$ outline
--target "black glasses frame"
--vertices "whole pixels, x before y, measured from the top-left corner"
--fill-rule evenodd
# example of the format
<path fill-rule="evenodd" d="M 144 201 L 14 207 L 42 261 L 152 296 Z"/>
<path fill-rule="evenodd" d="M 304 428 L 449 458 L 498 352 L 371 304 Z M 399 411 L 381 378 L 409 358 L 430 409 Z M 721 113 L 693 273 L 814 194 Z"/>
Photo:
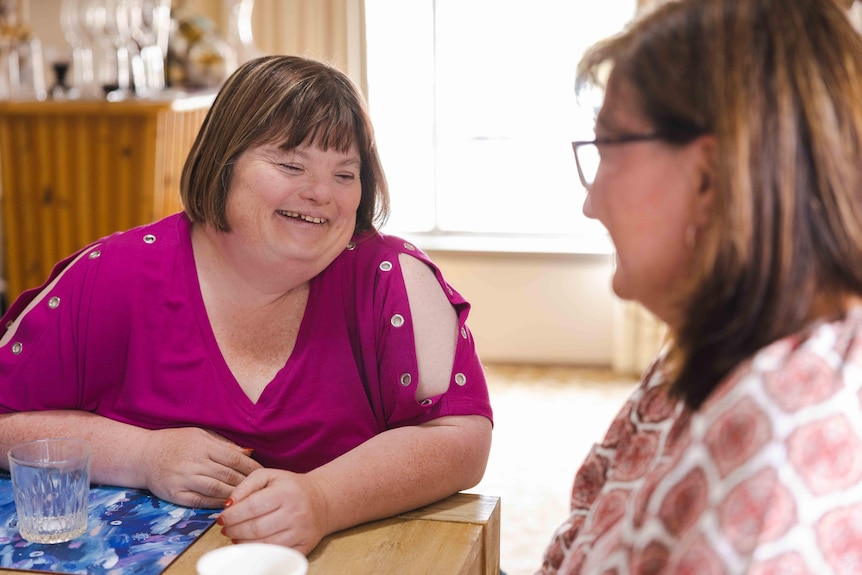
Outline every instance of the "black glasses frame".
<path fill-rule="evenodd" d="M 635 134 L 622 134 L 614 137 L 598 138 L 591 140 L 572 141 L 572 145 L 577 167 L 579 177 L 583 186 L 587 191 L 591 188 L 592 182 L 588 183 L 584 173 L 579 155 L 579 149 L 589 146 L 612 145 L 618 145 L 631 143 L 661 140 L 667 139 L 667 135 L 656 132 L 651 133 Z"/>

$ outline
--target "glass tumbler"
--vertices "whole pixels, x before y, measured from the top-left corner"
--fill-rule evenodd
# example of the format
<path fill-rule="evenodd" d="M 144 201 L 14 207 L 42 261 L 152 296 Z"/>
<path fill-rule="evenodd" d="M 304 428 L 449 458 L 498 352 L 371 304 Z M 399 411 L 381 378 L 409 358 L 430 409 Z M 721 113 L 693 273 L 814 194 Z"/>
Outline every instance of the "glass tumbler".
<path fill-rule="evenodd" d="M 73 539 L 86 532 L 90 481 L 91 446 L 86 442 L 74 439 L 43 439 L 14 445 L 8 452 L 8 456 L 20 536 L 29 541 L 39 543 L 59 543 Z"/>

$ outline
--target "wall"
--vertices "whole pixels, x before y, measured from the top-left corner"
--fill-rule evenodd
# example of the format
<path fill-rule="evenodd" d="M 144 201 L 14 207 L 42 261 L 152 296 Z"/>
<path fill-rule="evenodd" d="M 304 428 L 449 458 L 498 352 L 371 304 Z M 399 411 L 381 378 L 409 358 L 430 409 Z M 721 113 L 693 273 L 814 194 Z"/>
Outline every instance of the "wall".
<path fill-rule="evenodd" d="M 469 324 L 475 336 L 480 354 L 486 361 L 555 364 L 610 365 L 613 345 L 612 323 L 614 298 L 609 287 L 613 264 L 611 256 L 510 254 L 439 252 L 428 250 L 429 254 L 441 267 L 448 281 L 473 304 Z"/>
<path fill-rule="evenodd" d="M 436 251 L 427 250 L 443 271 L 449 281 L 474 304 L 469 324 L 474 334 L 484 361 L 559 364 L 611 365 L 613 351 L 613 331 L 614 297 L 609 289 L 613 258 L 606 256 L 549 254 L 542 255 Z M 31 18 L 35 31 L 46 48 L 53 46 L 65 47 L 58 21 L 60 0 L 33 0 L 31 4 Z M 194 0 L 193 5 L 212 8 L 218 0 Z"/>

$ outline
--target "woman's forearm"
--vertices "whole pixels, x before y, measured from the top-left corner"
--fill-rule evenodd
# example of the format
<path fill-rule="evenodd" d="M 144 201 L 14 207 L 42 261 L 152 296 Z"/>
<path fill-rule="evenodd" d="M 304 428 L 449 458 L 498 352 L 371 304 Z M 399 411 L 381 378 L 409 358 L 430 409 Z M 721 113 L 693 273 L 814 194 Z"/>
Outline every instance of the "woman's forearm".
<path fill-rule="evenodd" d="M 95 483 L 104 483 L 136 488 L 145 488 L 145 479 L 130 462 L 137 460 L 137 450 L 147 431 L 143 429 L 88 412 L 73 410 L 55 410 L 11 413 L 0 415 L 0 450 L 3 454 L 13 445 L 20 442 L 51 437 L 62 437 L 82 439 L 91 443 L 93 449 L 91 464 L 91 480 Z M 0 457 L 0 465 L 8 469 L 8 461 Z"/>
<path fill-rule="evenodd" d="M 220 507 L 231 492 L 248 474 L 261 467 L 243 448 L 210 431 L 192 427 L 149 430 L 113 420 L 89 412 L 65 410 L 61 411 L 22 412 L 0 416 L 0 449 L 5 449 L 17 442 L 48 437 L 72 437 L 90 442 L 92 446 L 91 482 L 134 488 L 148 489 L 160 498 L 189 507 Z"/>
<path fill-rule="evenodd" d="M 325 501 L 327 521 L 326 532 L 330 533 L 365 522 L 423 506 L 478 483 L 484 474 L 491 443 L 491 424 L 486 418 L 479 416 L 449 416 L 422 425 L 399 428 L 382 433 L 333 461 L 307 474 L 318 486 Z"/>

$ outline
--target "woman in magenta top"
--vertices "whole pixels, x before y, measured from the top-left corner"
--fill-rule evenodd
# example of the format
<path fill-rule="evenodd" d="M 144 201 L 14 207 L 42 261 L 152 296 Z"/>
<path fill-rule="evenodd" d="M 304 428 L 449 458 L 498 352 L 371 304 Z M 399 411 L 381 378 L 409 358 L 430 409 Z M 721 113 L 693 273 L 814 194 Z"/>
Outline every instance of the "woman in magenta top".
<path fill-rule="evenodd" d="M 24 440 L 50 436 L 75 436 L 94 444 L 93 481 L 148 489 L 167 500 L 190 506 L 227 507 L 219 519 L 227 536 L 236 541 L 267 540 L 309 552 L 327 533 L 426 504 L 476 484 L 482 478 L 490 446 L 491 410 L 483 372 L 466 321 L 469 305 L 443 278 L 439 270 L 415 245 L 375 231 L 388 212 L 388 193 L 362 98 L 345 75 L 318 61 L 274 55 L 246 63 L 226 82 L 209 112 L 186 163 L 181 186 L 184 212 L 142 227 L 105 237 L 58 264 L 45 285 L 22 294 L 6 314 L 0 348 L 0 450 Z"/>

